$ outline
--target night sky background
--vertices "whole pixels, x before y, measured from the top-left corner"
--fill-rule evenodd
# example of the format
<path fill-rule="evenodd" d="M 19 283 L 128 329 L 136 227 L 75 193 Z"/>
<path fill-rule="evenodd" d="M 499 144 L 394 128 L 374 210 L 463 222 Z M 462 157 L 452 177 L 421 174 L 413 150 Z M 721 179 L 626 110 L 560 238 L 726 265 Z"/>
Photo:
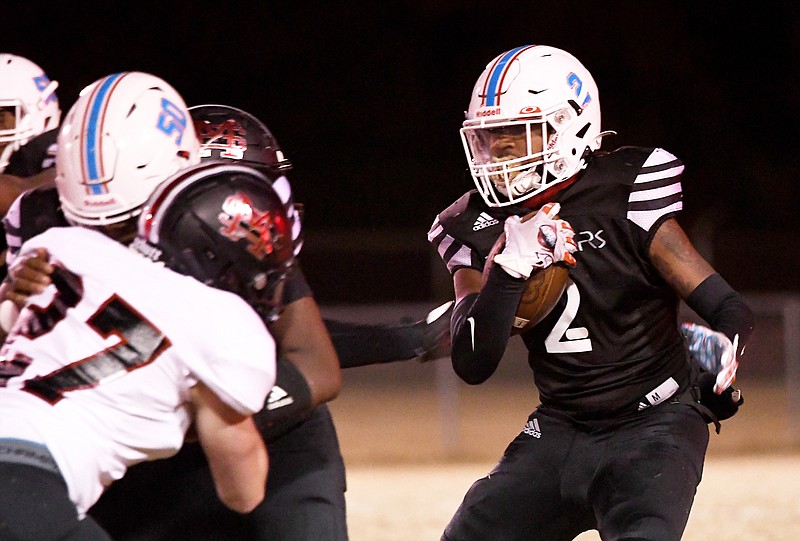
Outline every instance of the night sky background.
<path fill-rule="evenodd" d="M 580 59 L 598 81 L 604 128 L 619 132 L 603 142 L 606 150 L 624 145 L 661 146 L 685 161 L 683 225 L 733 285 L 744 290 L 798 289 L 800 265 L 796 241 L 800 226 L 800 192 L 797 169 L 799 130 L 800 3 L 723 1 L 525 1 L 493 3 L 464 0 L 392 0 L 388 1 L 298 2 L 118 4 L 18 2 L 6 7 L 0 50 L 29 57 L 60 83 L 58 95 L 65 114 L 82 87 L 112 72 L 138 70 L 153 73 L 173 84 L 189 104 L 223 103 L 249 110 L 268 125 L 295 166 L 290 176 L 298 199 L 306 204 L 307 262 L 330 266 L 316 278 L 323 300 L 338 300 L 334 290 L 352 293 L 329 277 L 348 268 L 362 276 L 408 274 L 409 286 L 384 289 L 388 295 L 430 297 L 430 291 L 419 284 L 432 278 L 418 264 L 430 265 L 425 233 L 436 214 L 472 186 L 458 132 L 473 84 L 487 63 L 501 52 L 523 44 L 546 44 L 566 49 Z M 362 259 L 347 244 L 360 236 L 356 232 L 393 233 L 398 247 L 411 238 L 412 252 Z M 345 261 L 334 262 L 330 238 L 340 238 Z"/>

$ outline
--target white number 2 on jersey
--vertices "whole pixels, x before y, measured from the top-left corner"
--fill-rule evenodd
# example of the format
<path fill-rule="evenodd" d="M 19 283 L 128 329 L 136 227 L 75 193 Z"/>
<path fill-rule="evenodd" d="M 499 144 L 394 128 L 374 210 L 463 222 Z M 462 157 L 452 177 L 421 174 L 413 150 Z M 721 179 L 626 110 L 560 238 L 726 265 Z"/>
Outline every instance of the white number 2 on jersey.
<path fill-rule="evenodd" d="M 566 289 L 567 301 L 564 311 L 545 340 L 545 346 L 548 353 L 574 353 L 592 351 L 591 340 L 588 336 L 588 330 L 584 327 L 570 327 L 579 308 L 580 302 L 580 293 L 577 287 L 572 281 L 568 279 L 568 285 Z"/>

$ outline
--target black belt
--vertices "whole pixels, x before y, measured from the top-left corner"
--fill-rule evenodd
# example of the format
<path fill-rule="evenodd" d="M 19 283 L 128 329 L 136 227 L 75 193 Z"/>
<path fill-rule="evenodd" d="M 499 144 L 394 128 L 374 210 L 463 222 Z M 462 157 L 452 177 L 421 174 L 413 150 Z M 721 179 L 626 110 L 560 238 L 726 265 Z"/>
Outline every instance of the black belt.
<path fill-rule="evenodd" d="M 37 467 L 62 477 L 61 473 L 53 457 L 45 445 L 24 440 L 4 438 L 0 438 L 0 462 L 19 464 Z"/>

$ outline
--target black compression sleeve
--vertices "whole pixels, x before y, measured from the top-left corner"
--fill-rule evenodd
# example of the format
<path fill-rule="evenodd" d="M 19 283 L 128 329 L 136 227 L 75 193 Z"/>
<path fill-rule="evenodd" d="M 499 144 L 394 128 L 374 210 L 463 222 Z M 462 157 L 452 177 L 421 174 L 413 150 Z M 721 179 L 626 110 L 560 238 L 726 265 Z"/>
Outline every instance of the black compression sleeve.
<path fill-rule="evenodd" d="M 397 325 L 370 325 L 326 319 L 324 321 L 339 358 L 341 367 L 345 368 L 412 359 L 424 354 L 424 325 L 410 323 Z"/>
<path fill-rule="evenodd" d="M 302 374 L 293 363 L 283 358 L 278 358 L 276 362 L 276 383 L 268 396 L 262 409 L 253 416 L 255 422 L 264 439 L 268 443 L 284 434 L 307 419 L 314 409 L 310 388 Z"/>
<path fill-rule="evenodd" d="M 469 384 L 475 385 L 483 382 L 494 373 L 506 349 L 515 314 L 526 285 L 526 280 L 511 277 L 498 264 L 490 270 L 487 280 L 480 293 L 468 296 L 461 300 L 455 309 L 451 324 L 452 344 L 451 357 L 454 370 L 459 377 Z"/>
<path fill-rule="evenodd" d="M 754 315 L 741 294 L 732 289 L 730 285 L 717 273 L 707 278 L 693 290 L 686 300 L 686 304 L 708 323 L 716 331 L 721 332 L 733 341 L 735 335 L 739 334 L 739 354 L 743 350 L 754 328 Z"/>

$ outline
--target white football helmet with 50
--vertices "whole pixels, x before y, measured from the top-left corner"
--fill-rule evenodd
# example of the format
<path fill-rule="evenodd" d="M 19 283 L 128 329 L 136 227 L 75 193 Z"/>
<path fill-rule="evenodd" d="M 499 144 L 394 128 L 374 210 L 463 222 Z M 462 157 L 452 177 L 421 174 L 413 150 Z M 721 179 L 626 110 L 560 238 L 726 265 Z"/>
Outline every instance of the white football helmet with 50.
<path fill-rule="evenodd" d="M 530 45 L 516 48 L 498 56 L 490 62 L 475 84 L 461 134 L 471 174 L 480 193 L 488 205 L 495 207 L 517 204 L 572 176 L 585 166 L 589 154 L 601 146 L 600 109 L 597 86 L 589 71 L 572 55 L 554 47 Z"/>
<path fill-rule="evenodd" d="M 11 54 L 0 54 L 0 112 L 8 118 L 9 122 L 4 122 L 0 128 L 0 172 L 4 171 L 12 154 L 32 138 L 44 132 L 58 128 L 61 114 L 57 97 L 55 93 L 58 83 L 50 80 L 39 66 L 26 58 Z"/>
<path fill-rule="evenodd" d="M 188 109 L 183 99 L 173 87 L 158 77 L 143 72 L 121 72 L 101 78 L 84 89 L 64 119 L 58 139 L 56 184 L 64 215 L 73 225 L 100 226 L 121 222 L 140 213 L 142 205 L 161 182 L 180 169 L 199 162 L 199 144 Z"/>

